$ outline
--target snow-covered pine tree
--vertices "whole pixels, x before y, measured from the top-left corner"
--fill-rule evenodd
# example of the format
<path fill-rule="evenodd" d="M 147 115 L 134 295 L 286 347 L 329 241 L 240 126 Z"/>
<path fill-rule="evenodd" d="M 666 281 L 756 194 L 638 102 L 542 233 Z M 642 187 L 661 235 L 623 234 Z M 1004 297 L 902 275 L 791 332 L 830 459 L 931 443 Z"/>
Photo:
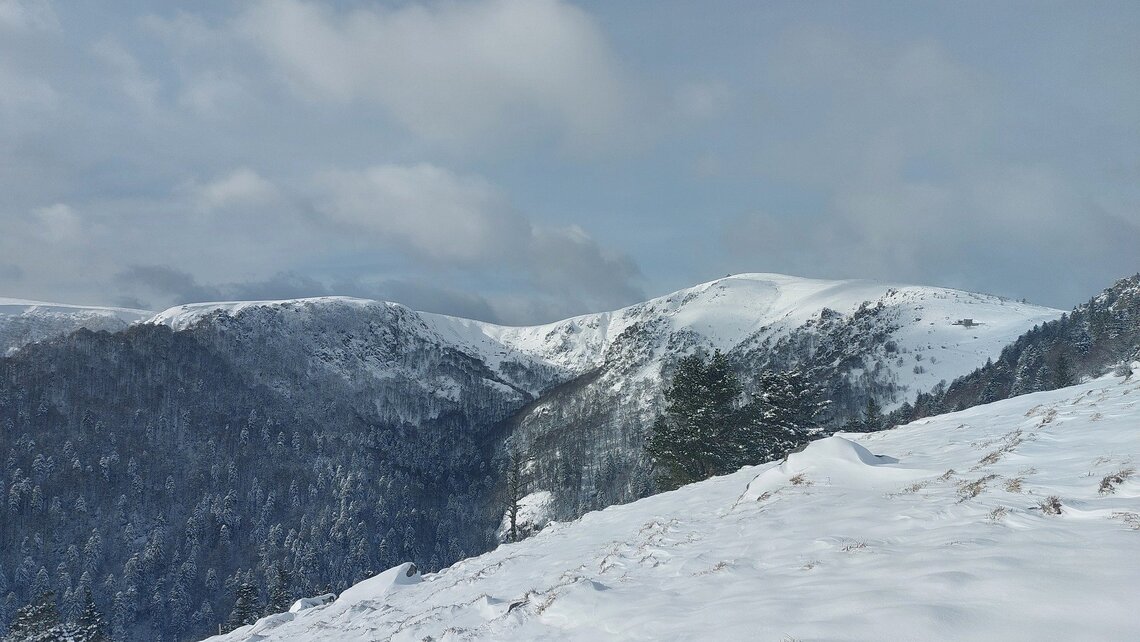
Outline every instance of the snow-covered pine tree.
<path fill-rule="evenodd" d="M 85 588 L 84 593 L 82 611 L 74 623 L 70 627 L 70 642 L 108 642 L 109 638 L 106 632 L 106 627 L 102 614 L 95 604 L 91 590 Z"/>
<path fill-rule="evenodd" d="M 734 463 L 740 460 L 742 447 L 739 437 L 739 426 L 744 419 L 742 412 L 742 386 L 729 364 L 726 356 L 718 350 L 708 360 L 699 352 L 681 359 L 665 392 L 666 404 L 665 412 L 656 419 L 646 447 L 657 469 L 659 488 L 670 489 L 729 471 Z"/>
<path fill-rule="evenodd" d="M 249 582 L 241 582 L 236 591 L 235 605 L 227 621 L 228 630 L 232 630 L 239 627 L 256 622 L 260 609 L 258 603 L 258 596 L 257 587 Z"/>
<path fill-rule="evenodd" d="M 863 430 L 867 432 L 873 432 L 881 430 L 885 427 L 881 408 L 877 401 L 871 396 L 869 396 L 865 407 L 862 425 Z"/>
<path fill-rule="evenodd" d="M 525 472 L 526 458 L 524 454 L 515 449 L 511 448 L 508 454 L 508 460 L 506 464 L 506 512 L 509 522 L 509 528 L 506 535 L 508 542 L 516 542 L 521 539 L 518 524 L 518 518 L 522 500 L 526 493 L 526 485 L 524 477 Z"/>
<path fill-rule="evenodd" d="M 738 465 L 753 465 L 782 456 L 808 440 L 819 428 L 819 418 L 828 405 L 812 378 L 797 370 L 783 372 L 767 371 L 760 376 L 760 392 L 747 409 L 748 422 L 743 425 L 743 459 Z"/>
<path fill-rule="evenodd" d="M 13 618 L 3 642 L 52 642 L 62 639 L 54 592 L 44 592 L 37 601 L 18 610 Z"/>

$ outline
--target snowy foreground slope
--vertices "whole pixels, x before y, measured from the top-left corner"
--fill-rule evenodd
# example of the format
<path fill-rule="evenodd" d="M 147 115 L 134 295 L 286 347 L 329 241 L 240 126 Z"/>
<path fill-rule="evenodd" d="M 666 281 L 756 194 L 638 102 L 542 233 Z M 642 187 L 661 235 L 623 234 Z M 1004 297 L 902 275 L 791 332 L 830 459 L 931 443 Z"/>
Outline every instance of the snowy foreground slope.
<path fill-rule="evenodd" d="M 1129 474 L 1140 458 L 1140 381 L 1111 376 L 1074 387 L 1029 395 L 924 420 L 883 433 L 842 435 L 820 440 L 788 458 L 555 525 L 528 540 L 500 548 L 420 578 L 403 565 L 355 586 L 330 604 L 273 616 L 214 640 L 702 639 L 816 640 L 863 639 L 1140 640 L 1135 598 L 1140 594 L 1140 478 Z M 1041 509 L 1059 499 L 1060 515 Z"/>
<path fill-rule="evenodd" d="M 69 333 L 82 327 L 95 331 L 101 330 L 114 331 L 123 330 L 131 324 L 153 316 L 153 312 L 125 308 L 91 307 L 23 300 L 0 297 L 0 356 L 8 355 L 26 344 Z"/>

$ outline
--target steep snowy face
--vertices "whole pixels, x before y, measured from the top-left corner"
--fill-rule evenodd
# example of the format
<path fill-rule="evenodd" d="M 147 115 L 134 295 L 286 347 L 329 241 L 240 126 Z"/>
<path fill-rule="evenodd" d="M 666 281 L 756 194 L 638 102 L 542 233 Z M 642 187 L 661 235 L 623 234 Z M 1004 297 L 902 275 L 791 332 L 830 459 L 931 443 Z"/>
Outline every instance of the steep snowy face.
<path fill-rule="evenodd" d="M 134 323 L 142 321 L 153 315 L 153 312 L 125 308 L 89 307 L 13 299 L 0 297 L 0 356 L 9 355 L 24 345 L 62 335 L 84 328 L 94 331 L 120 331 Z"/>
<path fill-rule="evenodd" d="M 534 537 L 461 562 L 394 591 L 386 579 L 365 581 L 331 605 L 311 607 L 288 618 L 273 617 L 213 639 L 219 642 L 392 639 L 532 640 L 663 639 L 976 639 L 1136 639 L 1140 632 L 1132 597 L 1140 593 L 1140 436 L 1139 381 L 1111 376 L 1070 388 L 1034 394 L 928 419 L 884 433 L 840 435 L 818 441 L 791 457 L 551 526 Z"/>

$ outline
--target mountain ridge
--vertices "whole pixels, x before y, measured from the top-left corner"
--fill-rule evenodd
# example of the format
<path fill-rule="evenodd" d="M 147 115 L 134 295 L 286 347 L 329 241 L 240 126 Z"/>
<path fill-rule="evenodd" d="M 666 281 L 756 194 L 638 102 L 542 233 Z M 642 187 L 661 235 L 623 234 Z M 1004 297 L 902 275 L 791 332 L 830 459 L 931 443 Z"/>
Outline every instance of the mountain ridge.
<path fill-rule="evenodd" d="M 541 519 L 570 520 L 588 511 L 653 494 L 652 463 L 644 452 L 644 438 L 663 402 L 662 390 L 677 360 L 696 351 L 724 350 L 749 393 L 765 369 L 808 371 L 832 400 L 830 427 L 855 417 L 868 397 L 889 405 L 981 365 L 1014 337 L 1061 312 L 983 295 L 943 289 L 749 275 L 717 280 L 611 312 L 581 316 L 541 326 L 516 328 L 417 312 L 398 304 L 342 297 L 179 306 L 117 332 L 79 331 L 24 347 L 0 362 L 0 435 L 7 446 L 0 478 L 10 500 L 0 507 L 0 565 L 43 582 L 10 584 L 5 604 L 27 604 L 42 584 L 54 589 L 67 613 L 87 586 L 121 637 L 166 638 L 210 631 L 233 609 L 235 588 L 246 583 L 265 596 L 339 589 L 404 559 L 430 571 L 495 546 L 503 510 L 504 464 L 508 451 L 529 454 L 527 492 L 543 496 Z M 954 324 L 962 318 L 975 318 L 981 325 Z"/>

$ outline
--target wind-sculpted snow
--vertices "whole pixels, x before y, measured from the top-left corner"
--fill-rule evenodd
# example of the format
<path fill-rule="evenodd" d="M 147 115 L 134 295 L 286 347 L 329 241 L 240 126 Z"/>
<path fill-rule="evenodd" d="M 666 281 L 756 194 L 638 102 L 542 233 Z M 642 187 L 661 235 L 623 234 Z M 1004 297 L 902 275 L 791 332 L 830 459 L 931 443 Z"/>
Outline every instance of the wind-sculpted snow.
<path fill-rule="evenodd" d="M 1140 456 L 1140 381 L 1110 376 L 1074 387 L 1029 395 L 924 420 L 884 433 L 843 435 L 818 441 L 788 458 L 551 526 L 531 539 L 462 561 L 393 592 L 385 582 L 359 584 L 352 592 L 353 609 L 318 605 L 275 627 L 243 628 L 213 641 L 435 640 L 975 639 L 998 640 L 1076 639 L 1121 640 L 1140 638 L 1134 600 L 1140 592 L 1140 482 L 1134 472 Z"/>
<path fill-rule="evenodd" d="M 81 328 L 86 328 L 93 331 L 120 331 L 135 323 L 146 319 L 154 314 L 148 311 L 122 308 L 90 307 L 13 299 L 0 297 L 0 356 L 6 356 L 27 344 L 67 334 Z"/>

